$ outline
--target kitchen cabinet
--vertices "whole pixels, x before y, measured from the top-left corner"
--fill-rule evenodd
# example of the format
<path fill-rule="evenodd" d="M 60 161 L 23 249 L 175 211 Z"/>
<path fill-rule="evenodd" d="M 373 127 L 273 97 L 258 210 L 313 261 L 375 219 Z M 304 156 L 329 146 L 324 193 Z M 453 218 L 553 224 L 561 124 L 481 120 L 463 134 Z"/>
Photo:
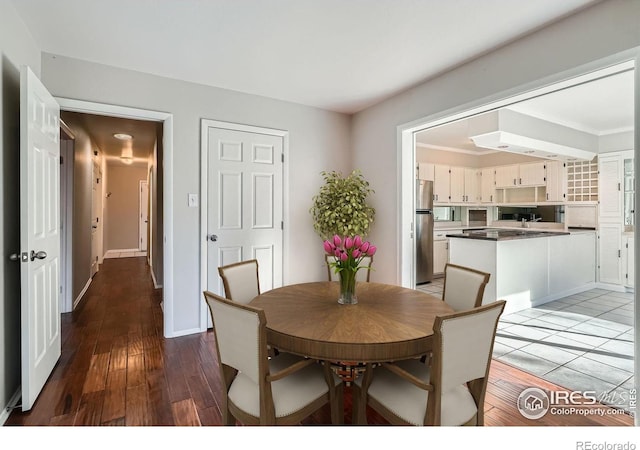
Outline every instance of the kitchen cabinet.
<path fill-rule="evenodd" d="M 599 282 L 604 283 L 618 285 L 622 285 L 622 225 L 617 223 L 602 223 L 599 225 L 598 238 L 598 266 Z"/>
<path fill-rule="evenodd" d="M 434 165 L 434 177 L 433 190 L 434 202 L 439 203 L 449 203 L 450 199 L 450 171 L 449 166 L 445 165 Z"/>
<path fill-rule="evenodd" d="M 545 185 L 545 162 L 541 162 L 537 163 L 533 163 L 521 164 L 518 167 L 519 170 L 518 183 L 519 186 L 540 186 Z"/>
<path fill-rule="evenodd" d="M 464 168 L 464 194 L 465 202 L 476 203 L 479 199 L 478 190 L 479 192 L 478 186 L 479 182 L 478 175 L 478 170 L 474 168 Z"/>
<path fill-rule="evenodd" d="M 549 161 L 545 163 L 546 183 L 546 201 L 555 202 L 565 201 L 566 197 L 566 168 L 565 163 L 558 161 Z"/>
<path fill-rule="evenodd" d="M 599 214 L 601 218 L 618 221 L 618 219 L 622 220 L 623 212 L 623 197 L 622 193 L 623 171 L 623 159 L 619 153 L 611 154 L 601 155 L 599 159 L 599 187 L 600 203 Z"/>
<path fill-rule="evenodd" d="M 434 164 L 430 163 L 422 163 L 422 162 L 418 164 L 418 179 L 430 181 L 434 181 L 435 169 Z"/>
<path fill-rule="evenodd" d="M 476 203 L 478 200 L 478 180 L 477 169 L 473 168 L 457 167 L 450 167 L 450 199 L 451 203 Z"/>
<path fill-rule="evenodd" d="M 624 255 L 623 262 L 624 279 L 623 282 L 626 287 L 633 288 L 635 283 L 634 262 L 634 239 L 633 235 L 623 236 L 624 245 L 623 250 Z"/>
<path fill-rule="evenodd" d="M 517 164 L 495 167 L 495 184 L 496 188 L 525 187 L 541 186 L 545 185 L 545 162 L 536 163 Z"/>
<path fill-rule="evenodd" d="M 632 228 L 629 217 L 634 206 L 629 205 L 629 214 L 625 217 L 625 194 L 629 196 L 632 192 L 633 182 L 628 173 L 625 180 L 625 161 L 633 161 L 633 151 L 625 151 L 600 154 L 598 160 L 598 179 L 599 201 L 598 207 L 599 251 L 598 259 L 599 271 L 599 282 L 627 287 L 634 281 L 632 276 L 630 282 L 627 277 L 627 270 L 633 269 L 633 261 L 629 262 L 627 243 L 627 236 L 622 234 Z M 629 250 L 633 252 L 633 244 Z M 627 162 L 628 167 L 633 163 Z"/>
<path fill-rule="evenodd" d="M 445 237 L 448 232 L 442 231 L 434 231 L 433 252 L 433 271 L 434 275 L 440 275 L 444 274 L 444 270 L 445 266 L 449 259 L 448 250 L 448 239 Z"/>
<path fill-rule="evenodd" d="M 450 183 L 450 199 L 451 203 L 460 203 L 464 202 L 466 198 L 465 189 L 465 168 L 461 167 L 449 167 Z"/>
<path fill-rule="evenodd" d="M 480 169 L 479 173 L 480 183 L 480 190 L 479 199 L 481 203 L 491 203 L 495 202 L 495 169 L 492 167 L 488 168 L 484 168 Z"/>
<path fill-rule="evenodd" d="M 495 167 L 495 188 L 504 188 L 517 187 L 518 185 L 519 172 L 518 165 L 509 165 L 505 166 L 501 166 Z"/>

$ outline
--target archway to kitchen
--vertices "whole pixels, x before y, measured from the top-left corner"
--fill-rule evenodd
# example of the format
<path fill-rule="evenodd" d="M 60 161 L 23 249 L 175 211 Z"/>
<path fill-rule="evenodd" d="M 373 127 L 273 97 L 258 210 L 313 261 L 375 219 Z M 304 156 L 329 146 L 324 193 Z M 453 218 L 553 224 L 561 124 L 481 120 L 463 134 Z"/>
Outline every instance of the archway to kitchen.
<path fill-rule="evenodd" d="M 597 185 L 585 184 L 587 194 L 602 197 L 613 195 L 620 198 L 621 222 L 612 228 L 608 226 L 617 219 L 601 217 L 603 207 L 593 198 L 570 205 L 592 205 L 596 215 L 594 227 L 598 227 L 598 242 L 607 244 L 594 247 L 594 289 L 534 308 L 505 317 L 498 333 L 495 357 L 562 386 L 595 390 L 611 403 L 632 388 L 638 351 L 633 345 L 637 331 L 633 327 L 637 314 L 633 285 L 635 266 L 635 234 L 627 225 L 634 226 L 635 206 L 633 191 L 629 193 L 626 223 L 624 211 L 624 177 L 610 190 L 597 191 Z M 638 77 L 633 54 L 607 60 L 540 83 L 505 94 L 502 100 L 480 101 L 473 105 L 407 124 L 399 128 L 401 179 L 401 230 L 413 230 L 415 207 L 415 179 L 434 176 L 420 174 L 419 162 L 426 160 L 432 165 L 447 162 L 441 158 L 452 147 L 459 151 L 450 153 L 450 166 L 464 166 L 463 162 L 481 159 L 493 160 L 485 166 L 498 166 L 500 158 L 516 163 L 536 161 L 523 154 L 522 150 L 531 150 L 534 139 L 517 139 L 523 130 L 500 129 L 500 123 L 524 123 L 503 118 L 501 114 L 515 116 L 534 111 L 526 108 L 540 105 L 548 93 L 566 94 L 572 89 L 585 89 L 597 80 L 611 80 L 618 76 L 626 76 L 631 82 L 626 96 L 633 114 L 634 90 Z M 487 210 L 487 225 L 502 218 L 499 214 L 528 214 L 546 198 L 547 189 L 529 188 L 523 198 L 525 189 L 513 190 L 511 200 L 504 198 L 506 190 L 500 190 L 502 208 L 495 201 L 471 203 L 480 207 L 469 208 L 464 196 L 453 207 L 441 204 L 439 214 L 451 213 L 468 227 L 473 225 L 468 215 L 469 209 Z M 633 154 L 638 142 L 637 130 L 632 117 L 630 129 L 621 128 L 611 135 L 597 134 L 594 154 L 605 149 L 608 161 L 615 161 L 616 173 L 623 177 L 625 164 L 630 171 L 628 188 L 633 185 L 633 173 L 637 171 L 638 161 Z M 415 272 L 416 244 L 409 233 L 402 233 L 401 262 L 402 285 L 415 287 L 418 280 Z M 599 275 L 603 265 L 615 268 L 618 273 L 630 275 L 630 283 L 624 278 L 614 284 Z M 438 139 L 456 127 L 465 128 L 465 142 L 457 141 L 448 145 Z M 549 202 L 562 216 L 558 221 L 564 224 L 567 201 Z M 495 151 L 502 145 L 512 145 L 511 152 L 520 151 L 520 155 L 512 153 L 506 158 Z M 573 151 L 557 145 L 547 155 Z M 603 253 L 612 247 L 612 241 L 616 245 L 614 257 L 609 259 Z M 476 138 L 475 148 L 462 153 L 470 142 L 470 135 Z M 510 203 L 530 207 L 507 211 Z M 572 158 L 550 158 L 588 160 L 579 155 L 568 155 Z M 549 121 L 552 117 L 541 117 L 538 112 L 533 119 Z M 567 186 L 574 188 L 578 186 L 575 176 Z M 571 386 L 568 380 L 581 381 L 583 385 Z M 433 170 L 428 164 L 422 166 L 423 171 Z M 598 179 L 598 166 L 596 162 L 594 175 Z M 586 144 L 575 148 L 581 150 L 588 148 Z M 605 153 L 599 155 L 603 165 Z M 522 263 L 526 263 L 526 255 L 522 255 Z M 610 228 L 616 237 L 611 240 Z M 628 266 L 623 267 L 626 254 Z M 615 187 L 620 182 L 620 194 Z"/>

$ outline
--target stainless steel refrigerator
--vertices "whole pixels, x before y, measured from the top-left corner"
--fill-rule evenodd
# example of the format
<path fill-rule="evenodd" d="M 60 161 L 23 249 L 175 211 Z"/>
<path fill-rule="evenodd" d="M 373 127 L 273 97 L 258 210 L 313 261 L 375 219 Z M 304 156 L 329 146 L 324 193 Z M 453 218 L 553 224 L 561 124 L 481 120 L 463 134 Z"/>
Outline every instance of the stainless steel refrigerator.
<path fill-rule="evenodd" d="M 434 223 L 433 208 L 433 182 L 424 180 L 416 180 L 416 232 L 415 236 L 416 248 L 416 284 L 421 284 L 430 282 L 433 278 L 433 227 Z"/>

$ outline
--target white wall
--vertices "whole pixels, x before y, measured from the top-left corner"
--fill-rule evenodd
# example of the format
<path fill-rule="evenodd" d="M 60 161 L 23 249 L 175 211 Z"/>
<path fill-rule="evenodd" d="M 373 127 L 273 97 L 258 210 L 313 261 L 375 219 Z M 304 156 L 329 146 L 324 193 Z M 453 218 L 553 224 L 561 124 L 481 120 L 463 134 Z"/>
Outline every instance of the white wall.
<path fill-rule="evenodd" d="M 285 130 L 289 131 L 289 200 L 290 222 L 285 224 L 287 240 L 284 256 L 291 264 L 291 271 L 284 274 L 285 282 L 291 283 L 320 280 L 326 276 L 321 240 L 314 233 L 309 210 L 312 198 L 322 183 L 320 170 L 349 170 L 350 118 L 345 115 L 290 103 L 151 75 L 43 53 L 42 58 L 42 81 L 55 96 L 164 112 L 173 114 L 173 192 L 164 192 L 173 203 L 173 255 L 173 287 L 174 311 L 172 336 L 199 328 L 202 297 L 200 290 L 200 256 L 199 209 L 187 207 L 187 193 L 199 193 L 200 153 L 200 119 L 204 118 Z M 164 273 L 165 282 L 170 274 Z"/>
<path fill-rule="evenodd" d="M 611 0 L 596 5 L 415 87 L 354 115 L 352 128 L 353 166 L 360 168 L 369 179 L 375 192 L 372 201 L 378 212 L 371 239 L 378 247 L 376 258 L 376 273 L 382 282 L 399 283 L 398 263 L 399 249 L 398 235 L 400 210 L 399 203 L 398 140 L 397 127 L 430 116 L 438 116 L 447 111 L 459 111 L 467 105 L 479 106 L 501 98 L 501 93 L 527 90 L 536 85 L 536 81 L 595 61 L 608 56 L 640 46 L 640 1 Z"/>
<path fill-rule="evenodd" d="M 31 35 L 9 1 L 0 0 L 0 102 L 1 106 L 0 111 L 0 209 L 3 213 L 0 217 L 0 406 L 0 425 L 7 419 L 6 407 L 18 389 L 21 381 L 20 336 L 20 263 L 8 261 L 8 254 L 20 251 L 19 215 L 19 174 L 20 162 L 19 157 L 20 65 L 29 65 L 36 75 L 40 75 L 40 51 Z"/>

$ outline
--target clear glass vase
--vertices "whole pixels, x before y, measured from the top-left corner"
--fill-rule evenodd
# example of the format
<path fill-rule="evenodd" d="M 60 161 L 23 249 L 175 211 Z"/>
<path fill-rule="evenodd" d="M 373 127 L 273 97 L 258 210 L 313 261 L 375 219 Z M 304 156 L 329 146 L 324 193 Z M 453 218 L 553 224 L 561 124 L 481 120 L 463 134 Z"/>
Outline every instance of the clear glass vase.
<path fill-rule="evenodd" d="M 356 275 L 357 271 L 345 269 L 339 272 L 340 286 L 340 295 L 338 303 L 343 304 L 357 304 L 357 299 L 355 291 L 356 285 Z"/>

